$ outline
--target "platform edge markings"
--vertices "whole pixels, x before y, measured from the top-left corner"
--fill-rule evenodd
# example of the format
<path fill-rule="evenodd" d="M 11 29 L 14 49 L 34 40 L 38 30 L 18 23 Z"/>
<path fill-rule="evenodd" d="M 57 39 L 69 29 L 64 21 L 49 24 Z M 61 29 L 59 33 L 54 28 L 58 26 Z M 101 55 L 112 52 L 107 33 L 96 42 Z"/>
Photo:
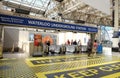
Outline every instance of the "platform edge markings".
<path fill-rule="evenodd" d="M 120 72 L 119 72 L 117 73 L 116 73 L 109 75 L 101 77 L 102 78 L 120 78 Z"/>
<path fill-rule="evenodd" d="M 94 60 L 104 59 L 104 57 L 100 57 L 102 58 L 93 59 L 95 58 L 82 60 L 70 61 L 66 62 L 68 61 L 64 62 L 60 62 L 54 63 L 45 64 L 35 65 L 29 60 L 26 60 L 27 65 L 30 67 L 45 66 L 47 66 L 60 64 L 67 64 L 72 62 L 76 63 L 77 62 L 89 61 Z"/>
<path fill-rule="evenodd" d="M 35 65 L 30 61 L 36 60 L 49 59 L 53 59 L 53 57 L 47 58 L 48 57 L 42 58 L 44 57 L 40 58 L 31 58 L 25 59 L 26 64 L 30 67 L 38 66 L 42 66 L 40 65 Z M 55 58 L 64 58 L 64 57 L 68 58 L 72 57 L 76 57 L 76 56 L 72 56 L 68 57 L 67 55 L 67 57 L 65 56 L 61 57 L 59 56 Z M 80 55 L 79 57 L 86 56 L 87 55 L 81 55 L 83 56 Z M 46 65 L 48 65 L 47 63 Z M 60 62 L 59 61 L 59 63 L 60 63 Z M 63 63 L 63 62 L 62 61 L 62 63 Z M 53 64 L 53 63 L 52 62 L 52 64 Z M 42 65 L 43 67 L 43 64 Z M 77 57 L 78 57 L 78 56 L 77 56 Z"/>
<path fill-rule="evenodd" d="M 104 59 L 102 56 L 101 58 L 93 59 L 95 58 L 89 59 L 81 60 L 71 61 L 66 62 L 68 61 L 64 62 L 59 62 L 55 63 L 43 64 L 35 65 L 30 61 L 29 60 L 25 62 L 27 63 L 29 67 L 33 67 L 42 66 L 46 66 L 59 64 L 63 64 L 64 63 L 65 64 L 73 62 L 77 63 L 75 62 L 79 62 L 88 61 L 95 60 Z"/>
<path fill-rule="evenodd" d="M 84 68 L 93 67 L 103 65 L 115 63 L 120 62 L 120 61 L 114 61 L 110 62 L 99 64 L 92 65 L 80 67 L 78 67 L 70 69 L 61 70 L 59 71 L 60 70 L 54 71 L 43 72 L 35 73 L 36 74 L 38 78 L 48 78 L 44 75 L 49 74 L 56 73 L 68 71 L 81 69 Z M 102 77 L 103 78 L 110 78 L 110 76 L 109 74 L 108 76 Z M 111 76 L 115 76 L 115 74 L 112 74 Z M 117 75 L 120 74 L 120 73 L 117 73 Z M 113 78 L 115 77 L 111 77 Z"/>

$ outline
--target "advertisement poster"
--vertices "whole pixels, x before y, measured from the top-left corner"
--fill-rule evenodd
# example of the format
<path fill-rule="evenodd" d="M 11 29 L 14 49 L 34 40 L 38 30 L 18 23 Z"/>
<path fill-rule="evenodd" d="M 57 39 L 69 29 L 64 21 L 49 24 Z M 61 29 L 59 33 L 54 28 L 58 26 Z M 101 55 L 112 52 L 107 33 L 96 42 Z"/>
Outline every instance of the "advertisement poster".
<path fill-rule="evenodd" d="M 34 34 L 34 46 L 39 46 L 42 41 L 42 35 L 38 34 Z"/>
<path fill-rule="evenodd" d="M 53 44 L 53 40 L 51 36 L 47 35 L 45 36 L 44 36 L 42 40 L 43 44 L 45 44 L 49 46 L 52 44 Z"/>
<path fill-rule="evenodd" d="M 50 44 L 51 45 L 56 45 L 57 43 L 57 35 L 53 34 L 46 33 L 48 34 L 44 33 L 40 33 L 34 34 L 35 33 L 30 33 L 29 36 L 29 41 L 34 41 L 34 45 L 37 46 L 38 46 L 39 39 L 41 41 L 42 41 L 43 44 L 46 44 L 48 41 Z"/>

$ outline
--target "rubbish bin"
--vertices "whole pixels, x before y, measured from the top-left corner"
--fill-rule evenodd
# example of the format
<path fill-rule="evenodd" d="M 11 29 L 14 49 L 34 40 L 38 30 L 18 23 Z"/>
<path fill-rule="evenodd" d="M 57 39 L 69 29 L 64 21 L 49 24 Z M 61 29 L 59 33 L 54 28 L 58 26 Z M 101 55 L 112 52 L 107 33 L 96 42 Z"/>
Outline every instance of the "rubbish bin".
<path fill-rule="evenodd" d="M 97 49 L 97 53 L 102 53 L 102 47 L 103 49 L 102 44 L 99 44 Z"/>

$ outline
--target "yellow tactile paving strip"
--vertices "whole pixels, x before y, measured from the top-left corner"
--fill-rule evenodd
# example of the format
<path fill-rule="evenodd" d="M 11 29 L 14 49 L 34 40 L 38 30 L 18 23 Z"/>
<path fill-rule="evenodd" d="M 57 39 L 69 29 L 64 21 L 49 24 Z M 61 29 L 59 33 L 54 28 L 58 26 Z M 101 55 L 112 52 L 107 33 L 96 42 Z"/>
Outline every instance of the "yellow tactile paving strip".
<path fill-rule="evenodd" d="M 92 65 L 96 64 L 100 64 L 113 61 L 117 61 L 115 60 L 107 60 L 104 58 L 96 58 L 98 59 L 91 58 L 93 59 L 84 60 L 74 61 L 70 62 L 58 63 L 54 64 L 50 64 L 39 66 L 40 65 L 36 66 L 33 66 L 40 69 L 42 69 L 38 71 L 40 72 L 53 71 L 64 70 L 78 68 L 79 67 Z M 37 68 L 37 70 L 38 70 L 38 69 Z"/>
<path fill-rule="evenodd" d="M 49 66 L 49 65 L 53 65 L 54 64 L 55 65 L 55 64 L 65 64 L 65 63 L 77 62 L 77 61 L 83 61 L 83 60 L 87 60 L 88 58 L 86 58 L 87 57 L 87 55 L 79 55 L 79 56 L 77 55 L 76 56 L 61 56 L 62 57 L 58 56 L 58 57 L 48 57 L 48 58 L 45 57 L 45 58 L 36 58 L 36 59 L 34 58 L 33 59 L 26 59 L 26 62 L 28 64 L 28 66 L 30 66 L 30 67 L 35 67 L 35 66 Z M 37 64 L 32 63 L 32 61 L 36 62 Z M 103 57 L 97 56 L 98 58 L 102 58 Z M 91 61 L 92 59 L 90 59 Z M 85 57 L 85 58 L 84 57 Z M 91 58 L 91 57 L 90 57 Z"/>
<path fill-rule="evenodd" d="M 38 58 L 34 59 L 36 58 L 30 59 L 26 59 L 26 61 L 27 65 L 31 67 L 44 66 L 45 67 L 53 65 L 56 66 L 57 65 L 61 65 L 62 64 L 63 65 L 64 63 L 64 67 L 66 64 L 68 68 L 69 64 L 71 66 L 70 64 L 77 64 L 75 63 L 80 64 L 78 63 L 83 64 L 83 63 L 86 64 L 87 62 L 87 65 L 96 64 L 98 64 L 111 61 L 117 60 L 120 59 L 114 56 L 111 57 L 107 56 L 109 57 L 98 55 L 100 56 L 91 57 L 87 57 L 87 55 L 77 55 L 75 56 L 70 56 L 66 57 L 68 56 L 63 56 L 59 57 L 61 56 L 55 57 L 50 57 L 46 58 L 48 57 L 42 58 Z M 36 62 L 37 64 L 32 63 L 32 61 Z M 62 60 L 62 61 L 59 60 L 63 59 Z M 110 59 L 107 59 L 108 58 Z"/>

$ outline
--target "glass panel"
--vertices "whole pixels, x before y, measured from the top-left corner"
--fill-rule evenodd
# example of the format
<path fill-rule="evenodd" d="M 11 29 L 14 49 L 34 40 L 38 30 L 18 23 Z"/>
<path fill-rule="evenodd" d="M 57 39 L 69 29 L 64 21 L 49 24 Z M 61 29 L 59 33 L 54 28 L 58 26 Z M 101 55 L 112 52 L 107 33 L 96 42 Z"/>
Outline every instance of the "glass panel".
<path fill-rule="evenodd" d="M 112 43 L 113 31 L 113 27 L 107 26 L 101 26 L 101 35 L 102 45 L 108 47 L 112 47 Z"/>
<path fill-rule="evenodd" d="M 36 0 L 34 6 L 43 6 L 44 5 L 42 1 L 40 0 Z"/>
<path fill-rule="evenodd" d="M 42 6 L 47 7 L 50 0 L 40 0 L 42 1 L 44 5 Z"/>
<path fill-rule="evenodd" d="M 55 6 L 54 2 L 53 4 L 51 0 L 51 4 L 50 3 L 49 7 L 48 6 L 48 3 L 49 5 L 50 0 L 6 0 L 4 1 L 9 1 L 13 3 L 19 4 L 30 7 L 33 7 L 37 9 L 45 11 L 47 8 L 47 6 L 48 8 L 49 10 L 49 8 L 50 7 L 51 8 L 53 8 Z"/>
<path fill-rule="evenodd" d="M 48 10 L 49 10 L 56 6 L 55 3 L 51 2 L 48 8 Z"/>

